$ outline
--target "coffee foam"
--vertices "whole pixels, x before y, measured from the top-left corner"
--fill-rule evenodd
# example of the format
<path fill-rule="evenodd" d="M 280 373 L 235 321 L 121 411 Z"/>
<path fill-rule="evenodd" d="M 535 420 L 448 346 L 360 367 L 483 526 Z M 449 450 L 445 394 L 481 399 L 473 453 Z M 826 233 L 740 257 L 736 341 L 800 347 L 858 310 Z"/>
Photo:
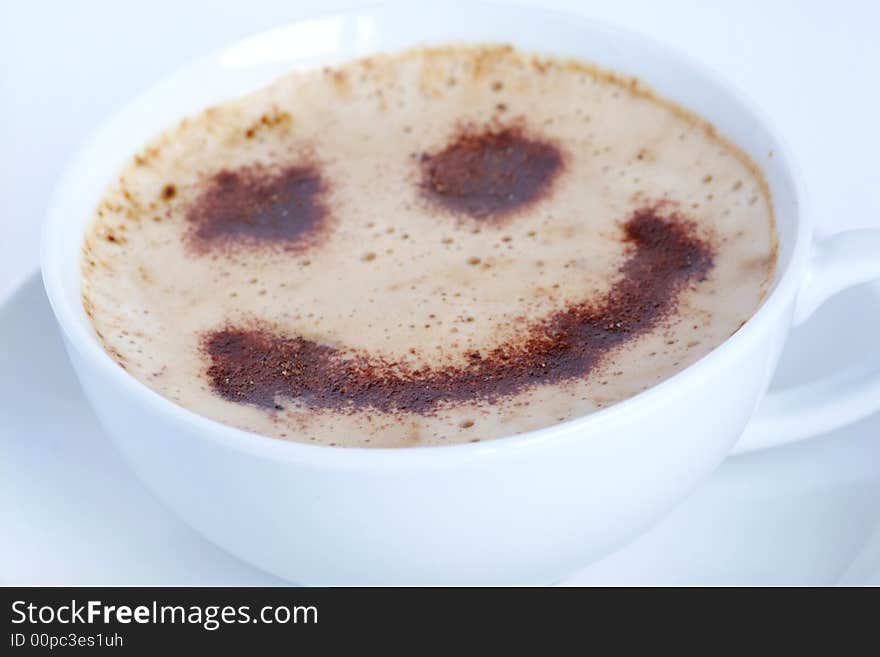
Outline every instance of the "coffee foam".
<path fill-rule="evenodd" d="M 359 61 L 336 69 L 293 74 L 248 97 L 207 110 L 156 139 L 126 167 L 100 206 L 83 248 L 83 302 L 106 349 L 129 372 L 168 398 L 221 422 L 272 436 L 346 446 L 407 446 L 484 440 L 553 424 L 628 397 L 688 365 L 728 337 L 753 313 L 769 286 L 775 262 L 775 232 L 766 184 L 754 165 L 703 122 L 633 84 L 579 63 L 531 57 L 501 46 L 424 49 Z M 288 358 L 271 372 L 289 377 L 304 354 L 291 347 L 308 343 L 366 371 L 382 366 L 383 378 L 438 387 L 428 373 L 504 374 L 505 369 L 473 369 L 499 352 L 515 357 L 530 339 L 545 339 L 554 322 L 580 308 L 598 322 L 618 323 L 615 296 L 638 249 L 631 238 L 632 220 L 646 213 L 693 245 L 699 267 L 675 282 L 661 301 L 662 309 L 604 350 L 590 350 L 606 334 L 583 337 L 589 365 L 567 377 L 528 376 L 526 383 L 491 395 L 473 381 L 464 396 L 437 395 L 427 406 L 358 402 L 348 389 L 350 403 L 315 404 L 315 390 L 273 385 L 261 403 L 225 393 L 224 381 L 248 383 L 255 371 L 218 362 L 209 349 L 212 336 L 250 335 L 267 355 Z M 357 381 L 352 371 L 330 387 Z M 470 171 L 496 172 L 483 182 Z"/>

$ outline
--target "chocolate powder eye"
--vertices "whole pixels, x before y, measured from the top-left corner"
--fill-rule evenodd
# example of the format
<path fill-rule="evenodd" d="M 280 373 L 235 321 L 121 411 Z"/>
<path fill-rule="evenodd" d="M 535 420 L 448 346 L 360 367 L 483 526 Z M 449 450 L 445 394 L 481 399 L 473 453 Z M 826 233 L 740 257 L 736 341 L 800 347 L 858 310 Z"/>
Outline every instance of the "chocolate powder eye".
<path fill-rule="evenodd" d="M 228 327 L 205 335 L 202 345 L 209 359 L 208 377 L 215 392 L 232 401 L 275 409 L 279 399 L 296 400 L 308 406 L 346 412 L 368 407 L 387 412 L 430 413 L 443 403 L 467 402 L 479 399 L 491 401 L 538 384 L 554 383 L 588 375 L 611 350 L 655 327 L 676 308 L 677 296 L 689 283 L 702 281 L 713 265 L 713 248 L 694 233 L 694 224 L 674 218 L 663 219 L 654 207 L 637 211 L 625 224 L 625 239 L 634 250 L 619 269 L 620 277 L 602 299 L 571 305 L 534 324 L 517 340 L 495 348 L 486 354 L 470 353 L 466 366 L 414 369 L 402 363 L 388 361 L 369 354 L 321 344 L 299 336 L 288 336 L 260 328 Z"/>
<path fill-rule="evenodd" d="M 425 195 L 434 205 L 454 213 L 485 221 L 500 221 L 533 204 L 550 191 L 551 184 L 563 167 L 563 155 L 552 143 L 527 136 L 519 126 L 500 129 L 488 128 L 480 132 L 465 132 L 459 135 L 439 152 L 422 154 L 422 188 Z"/>
<path fill-rule="evenodd" d="M 327 186 L 315 164 L 307 164 L 287 167 L 277 171 L 258 165 L 217 172 L 206 181 L 205 188 L 188 209 L 186 217 L 190 224 L 189 241 L 194 251 L 203 252 L 220 247 L 276 245 L 289 250 L 302 250 L 314 244 L 324 233 L 328 219 L 326 200 Z"/>

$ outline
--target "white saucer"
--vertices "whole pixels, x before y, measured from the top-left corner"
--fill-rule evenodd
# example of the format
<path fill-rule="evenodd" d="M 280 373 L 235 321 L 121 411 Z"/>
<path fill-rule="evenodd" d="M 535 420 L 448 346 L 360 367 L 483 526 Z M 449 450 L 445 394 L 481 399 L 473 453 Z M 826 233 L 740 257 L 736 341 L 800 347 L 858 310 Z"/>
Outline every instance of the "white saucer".
<path fill-rule="evenodd" d="M 268 585 L 285 583 L 234 558 L 200 537 L 169 512 L 135 479 L 104 435 L 84 398 L 69 364 L 37 274 L 0 306 L 0 501 L 0 584 Z M 800 444 L 730 459 L 702 487 L 651 531 L 616 553 L 573 576 L 566 584 L 767 584 L 816 585 L 840 583 L 880 585 L 880 414 L 850 427 Z M 836 298 L 792 336 L 776 381 L 787 385 L 855 361 L 868 349 L 873 349 L 880 320 L 880 287 L 860 287 Z M 858 317 L 860 324 L 840 324 L 839 317 Z"/>

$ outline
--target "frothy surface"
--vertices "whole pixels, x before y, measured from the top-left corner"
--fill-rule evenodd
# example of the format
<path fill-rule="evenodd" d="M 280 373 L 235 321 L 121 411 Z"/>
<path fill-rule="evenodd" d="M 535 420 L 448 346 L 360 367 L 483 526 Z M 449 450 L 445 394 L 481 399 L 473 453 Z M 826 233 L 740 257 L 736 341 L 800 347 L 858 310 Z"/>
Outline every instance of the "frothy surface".
<path fill-rule="evenodd" d="M 83 303 L 107 351 L 129 372 L 176 403 L 228 424 L 277 437 L 344 446 L 411 446 L 484 440 L 547 426 L 629 397 L 683 368 L 727 338 L 754 312 L 766 292 L 775 264 L 775 233 L 767 188 L 754 164 L 703 122 L 638 86 L 576 62 L 532 57 L 504 47 L 425 48 L 286 77 L 247 97 L 209 109 L 156 139 L 127 166 L 109 190 L 83 246 Z"/>

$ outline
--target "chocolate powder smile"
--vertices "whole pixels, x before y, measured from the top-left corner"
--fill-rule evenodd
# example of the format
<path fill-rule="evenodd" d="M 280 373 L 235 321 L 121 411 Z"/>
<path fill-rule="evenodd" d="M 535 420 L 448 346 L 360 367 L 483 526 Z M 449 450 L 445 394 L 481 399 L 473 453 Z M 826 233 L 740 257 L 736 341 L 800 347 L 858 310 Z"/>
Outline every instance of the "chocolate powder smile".
<path fill-rule="evenodd" d="M 206 373 L 215 392 L 229 400 L 277 410 L 284 399 L 293 400 L 312 408 L 342 411 L 370 408 L 385 412 L 401 411 L 428 414 L 442 404 L 480 400 L 492 402 L 536 385 L 560 382 L 588 375 L 610 351 L 656 327 L 675 310 L 679 294 L 689 286 L 704 280 L 713 266 L 714 251 L 710 243 L 696 234 L 694 224 L 676 217 L 663 218 L 655 207 L 639 210 L 624 224 L 624 240 L 631 245 L 631 253 L 619 269 L 619 278 L 601 299 L 572 305 L 532 324 L 518 340 L 495 347 L 486 353 L 471 352 L 465 365 L 419 369 L 364 352 L 336 348 L 297 336 L 287 336 L 268 329 L 230 326 L 203 336 L 203 349 L 210 362 Z"/>

